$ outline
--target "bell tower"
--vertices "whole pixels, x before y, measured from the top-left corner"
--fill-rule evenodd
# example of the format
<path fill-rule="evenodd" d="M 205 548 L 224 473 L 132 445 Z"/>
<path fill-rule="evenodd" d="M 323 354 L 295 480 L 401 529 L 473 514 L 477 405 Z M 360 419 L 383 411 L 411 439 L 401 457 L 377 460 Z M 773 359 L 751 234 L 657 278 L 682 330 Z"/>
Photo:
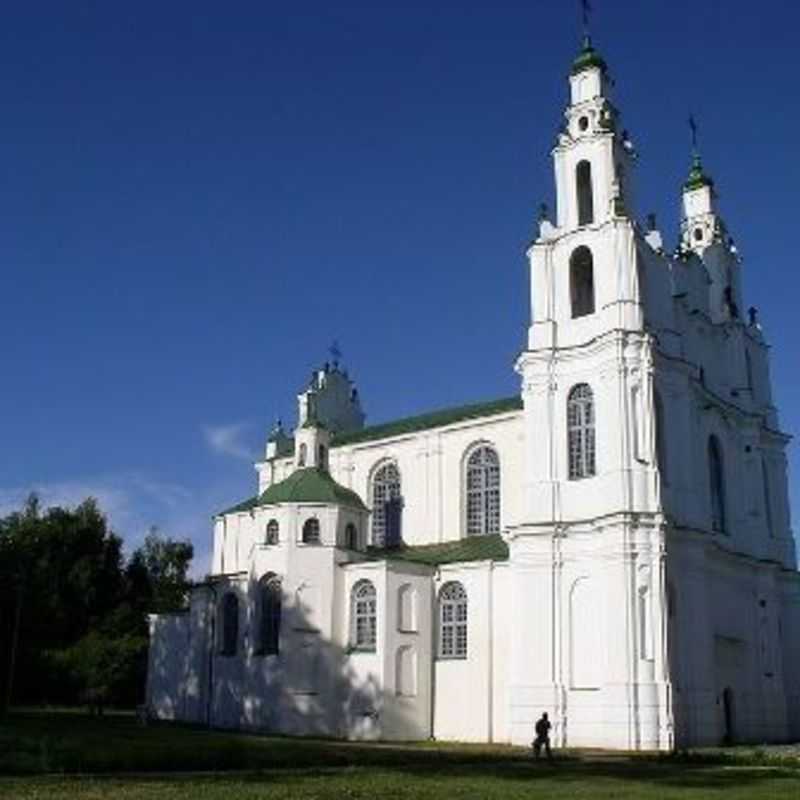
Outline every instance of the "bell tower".
<path fill-rule="evenodd" d="M 632 205 L 631 171 L 634 159 L 633 147 L 625 131 L 619 131 L 619 113 L 610 99 L 611 84 L 606 63 L 587 35 L 570 71 L 570 102 L 564 114 L 565 120 L 553 152 L 557 193 L 557 223 L 559 228 L 571 229 L 602 224 Z"/>
<path fill-rule="evenodd" d="M 632 216 L 635 149 L 610 96 L 612 84 L 606 62 L 586 35 L 569 73 L 569 99 L 562 128 L 552 149 L 557 199 L 556 221 L 541 219 L 537 238 L 529 248 L 532 316 L 527 345 L 515 365 L 522 380 L 526 458 L 524 522 L 509 532 L 514 607 L 535 610 L 512 641 L 512 717 L 521 723 L 512 732 L 512 741 L 523 741 L 529 730 L 528 708 L 551 709 L 556 743 L 661 749 L 670 745 L 667 715 L 663 714 L 664 656 L 654 645 L 654 622 L 662 589 L 661 554 L 663 534 L 652 447 L 653 366 L 652 337 L 645 325 L 644 250 L 652 252 Z M 611 647 L 610 642 L 630 642 L 637 608 L 641 609 L 641 647 Z M 634 719 L 629 715 L 629 698 L 636 693 L 653 713 Z M 553 658 L 535 658 L 536 653 L 554 653 Z M 603 726 L 596 724 L 602 707 Z"/>

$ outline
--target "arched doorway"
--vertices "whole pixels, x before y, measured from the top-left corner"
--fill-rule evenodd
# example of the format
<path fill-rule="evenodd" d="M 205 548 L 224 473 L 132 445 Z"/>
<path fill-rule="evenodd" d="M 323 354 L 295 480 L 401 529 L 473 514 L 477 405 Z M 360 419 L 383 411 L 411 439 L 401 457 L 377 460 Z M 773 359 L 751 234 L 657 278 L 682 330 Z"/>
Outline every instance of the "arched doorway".
<path fill-rule="evenodd" d="M 723 744 L 733 744 L 735 740 L 735 719 L 734 696 L 733 690 L 729 687 L 725 687 L 722 694 L 723 716 L 724 729 Z"/>

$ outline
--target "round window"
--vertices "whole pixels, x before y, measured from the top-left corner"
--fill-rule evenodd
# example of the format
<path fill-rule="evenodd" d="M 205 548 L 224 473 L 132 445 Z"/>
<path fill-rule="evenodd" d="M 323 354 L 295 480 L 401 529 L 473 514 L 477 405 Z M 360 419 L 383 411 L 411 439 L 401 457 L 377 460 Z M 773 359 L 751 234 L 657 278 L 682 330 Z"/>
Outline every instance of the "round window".
<path fill-rule="evenodd" d="M 693 232 L 693 234 L 695 241 L 701 241 L 703 238 L 703 233 L 702 228 L 698 227 L 696 227 Z"/>
<path fill-rule="evenodd" d="M 589 125 L 589 120 L 587 116 L 583 116 L 579 118 L 578 123 L 579 130 L 584 133 L 588 129 Z"/>

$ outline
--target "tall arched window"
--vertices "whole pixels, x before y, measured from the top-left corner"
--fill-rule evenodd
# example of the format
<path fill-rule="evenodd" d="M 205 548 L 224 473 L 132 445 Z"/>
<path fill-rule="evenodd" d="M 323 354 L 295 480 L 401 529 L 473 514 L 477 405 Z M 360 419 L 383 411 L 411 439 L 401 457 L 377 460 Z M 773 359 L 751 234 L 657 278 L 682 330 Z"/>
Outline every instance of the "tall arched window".
<path fill-rule="evenodd" d="M 578 384 L 572 388 L 568 396 L 567 405 L 568 455 L 569 479 L 576 479 L 586 478 L 595 475 L 595 417 L 593 405 L 593 394 L 591 388 L 586 384 Z"/>
<path fill-rule="evenodd" d="M 578 225 L 581 226 L 591 224 L 594 220 L 593 192 L 591 164 L 588 161 L 584 160 L 578 163 L 576 169 L 576 192 L 578 212 Z"/>
<path fill-rule="evenodd" d="M 223 597 L 221 606 L 222 612 L 222 617 L 221 644 L 220 651 L 221 655 L 232 656 L 236 654 L 238 642 L 239 606 L 238 597 L 232 592 L 227 592 Z"/>
<path fill-rule="evenodd" d="M 266 544 L 271 545 L 279 544 L 279 522 L 275 519 L 271 519 L 266 526 Z"/>
<path fill-rule="evenodd" d="M 259 651 L 266 655 L 279 654 L 279 646 L 282 605 L 282 588 L 280 579 L 271 572 L 263 577 L 259 583 Z"/>
<path fill-rule="evenodd" d="M 445 584 L 439 592 L 439 644 L 438 653 L 440 658 L 466 658 L 468 647 L 468 610 L 467 595 L 461 583 L 453 581 Z"/>
<path fill-rule="evenodd" d="M 572 254 L 570 260 L 570 293 L 572 318 L 577 318 L 588 315 L 593 314 L 595 310 L 594 283 L 593 278 L 593 258 L 591 250 L 585 246 L 580 246 Z"/>
<path fill-rule="evenodd" d="M 709 483 L 711 506 L 712 531 L 726 532 L 726 509 L 723 462 L 721 450 L 717 437 L 712 435 L 708 442 L 708 457 Z"/>
<path fill-rule="evenodd" d="M 466 465 L 466 515 L 467 535 L 478 535 L 499 533 L 500 527 L 500 468 L 498 454 L 491 446 L 480 446 L 469 455 Z"/>
<path fill-rule="evenodd" d="M 376 591 L 372 583 L 368 580 L 360 580 L 354 585 L 351 595 L 351 645 L 353 649 L 374 651 L 376 647 L 377 631 L 377 614 Z"/>
<path fill-rule="evenodd" d="M 751 393 L 754 393 L 754 385 L 753 374 L 752 359 L 749 350 L 746 348 L 744 352 L 745 356 L 745 360 L 747 388 L 750 389 Z"/>
<path fill-rule="evenodd" d="M 401 524 L 402 502 L 400 473 L 395 462 L 387 462 L 377 469 L 372 479 L 372 542 L 375 547 L 390 547 L 399 545 L 402 538 Z"/>
<path fill-rule="evenodd" d="M 323 445 L 319 445 L 318 450 L 318 465 L 319 469 L 326 470 L 328 469 L 327 452 L 327 448 Z"/>
<path fill-rule="evenodd" d="M 302 531 L 302 541 L 307 544 L 320 544 L 320 527 L 319 520 L 315 518 L 309 518 L 304 523 Z"/>
<path fill-rule="evenodd" d="M 660 394 L 654 391 L 655 430 L 656 462 L 661 478 L 662 485 L 667 486 L 669 482 L 665 428 L 663 403 Z"/>
<path fill-rule="evenodd" d="M 771 539 L 774 535 L 771 499 L 771 494 L 768 467 L 766 460 L 762 455 L 761 463 L 763 500 L 765 512 L 765 519 L 768 535 Z"/>
<path fill-rule="evenodd" d="M 305 467 L 307 460 L 307 446 L 305 443 L 301 443 L 299 447 L 298 464 L 299 467 Z"/>

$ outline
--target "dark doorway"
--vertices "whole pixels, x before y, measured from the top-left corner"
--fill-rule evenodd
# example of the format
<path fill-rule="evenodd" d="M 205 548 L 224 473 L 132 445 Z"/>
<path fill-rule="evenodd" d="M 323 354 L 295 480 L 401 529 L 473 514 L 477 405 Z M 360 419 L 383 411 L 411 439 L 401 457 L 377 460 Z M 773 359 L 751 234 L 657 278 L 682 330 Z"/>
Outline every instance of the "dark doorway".
<path fill-rule="evenodd" d="M 723 743 L 727 745 L 733 744 L 735 740 L 734 713 L 734 696 L 733 691 L 730 687 L 726 687 L 722 693 L 722 697 L 724 720 L 724 730 Z"/>

